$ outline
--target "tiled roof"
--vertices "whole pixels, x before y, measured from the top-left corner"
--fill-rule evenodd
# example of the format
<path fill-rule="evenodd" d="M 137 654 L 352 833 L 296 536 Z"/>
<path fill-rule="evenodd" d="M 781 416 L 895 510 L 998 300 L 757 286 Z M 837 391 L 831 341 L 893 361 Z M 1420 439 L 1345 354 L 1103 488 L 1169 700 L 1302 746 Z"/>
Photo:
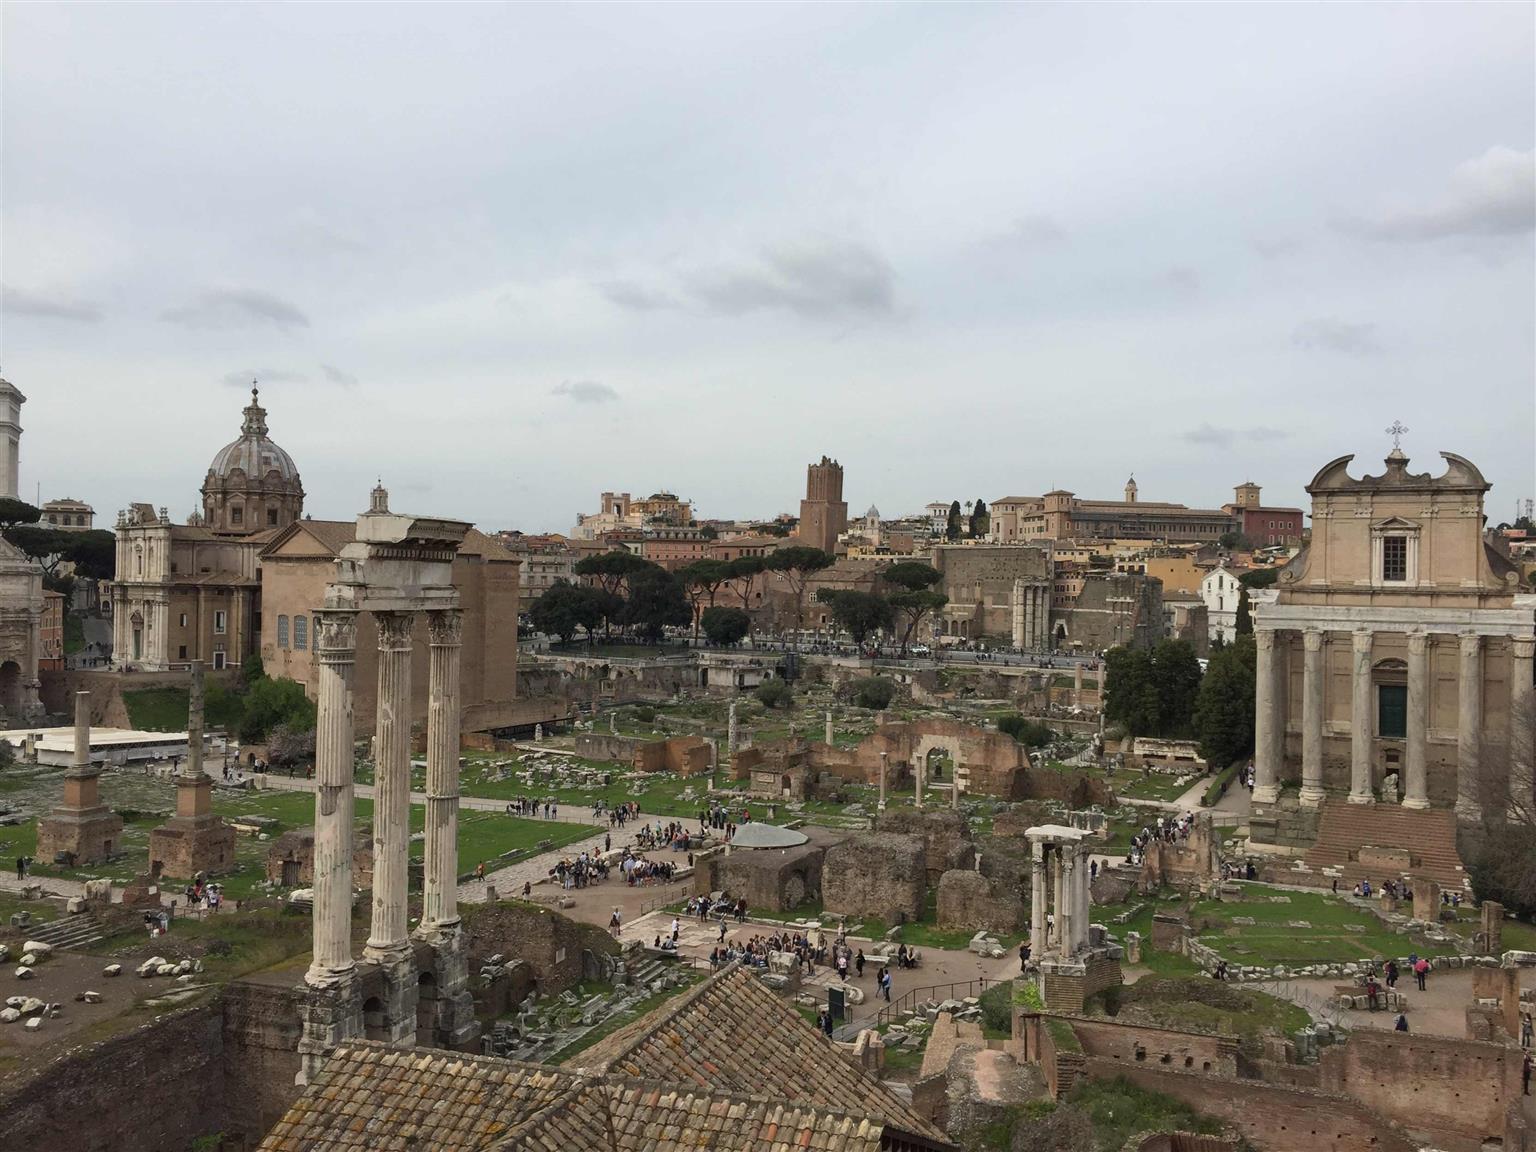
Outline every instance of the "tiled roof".
<path fill-rule="evenodd" d="M 877 1118 L 910 1132 L 942 1140 L 942 1136 L 873 1078 L 852 1065 L 832 1041 L 821 1034 L 749 971 L 735 966 L 575 1056 L 567 1066 L 590 1072 L 608 1072 L 731 1093 L 764 1095 L 786 1101 Z"/>
<path fill-rule="evenodd" d="M 876 1152 L 893 1136 L 904 1146 L 952 1147 L 946 1137 L 850 1062 L 786 1003 L 747 972 L 730 969 L 582 1054 L 583 1069 L 550 1067 L 431 1049 L 399 1049 L 364 1040 L 338 1046 L 315 1080 L 261 1144 L 261 1152 L 626 1152 Z"/>

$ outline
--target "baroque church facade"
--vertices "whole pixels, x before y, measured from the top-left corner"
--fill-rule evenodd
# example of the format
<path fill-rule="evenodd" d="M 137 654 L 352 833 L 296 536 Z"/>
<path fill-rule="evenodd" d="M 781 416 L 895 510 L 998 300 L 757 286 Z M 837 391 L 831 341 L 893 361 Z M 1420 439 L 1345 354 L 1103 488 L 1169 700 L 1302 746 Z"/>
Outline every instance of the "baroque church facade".
<path fill-rule="evenodd" d="M 270 438 L 266 412 L 253 385 L 239 437 L 216 452 L 203 482 L 201 508 L 183 524 L 173 524 L 166 509 L 137 503 L 117 515 L 116 579 L 113 590 L 114 666 L 122 670 L 160 671 L 183 668 L 196 659 L 215 670 L 239 665 L 258 645 L 260 613 L 259 555 L 262 549 L 302 516 L 304 492 L 299 472 L 290 455 Z"/>
<path fill-rule="evenodd" d="M 1283 569 L 1275 586 L 1252 593 L 1252 616 L 1257 648 L 1254 819 L 1259 826 L 1290 805 L 1316 809 L 1329 800 L 1359 805 L 1396 802 L 1409 809 L 1452 809 L 1462 822 L 1530 810 L 1536 803 L 1532 774 L 1533 657 L 1536 653 L 1536 593 L 1521 585 L 1519 570 L 1484 538 L 1484 497 L 1490 486 L 1473 462 L 1443 451 L 1446 469 L 1438 476 L 1410 471 L 1408 456 L 1394 446 L 1381 474 L 1355 478 L 1348 473 L 1349 455 L 1323 466 L 1306 489 L 1313 499 L 1311 542 Z"/>

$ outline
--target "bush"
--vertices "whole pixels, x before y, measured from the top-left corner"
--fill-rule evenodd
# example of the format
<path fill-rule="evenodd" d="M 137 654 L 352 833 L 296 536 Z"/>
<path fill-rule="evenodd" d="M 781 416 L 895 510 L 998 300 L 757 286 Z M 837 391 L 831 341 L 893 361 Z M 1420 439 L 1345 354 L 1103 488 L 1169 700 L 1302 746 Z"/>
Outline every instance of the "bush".
<path fill-rule="evenodd" d="M 773 678 L 763 682 L 756 690 L 755 695 L 759 702 L 769 709 L 786 709 L 792 707 L 792 691 L 786 681 L 778 678 Z"/>
<path fill-rule="evenodd" d="M 978 999 L 984 1032 L 988 1036 L 1010 1037 L 1012 1033 L 1012 1012 L 1014 1001 L 1014 980 L 999 981 L 983 992 Z"/>
<path fill-rule="evenodd" d="M 1220 772 L 1207 787 L 1202 796 L 1200 804 L 1204 807 L 1214 807 L 1220 800 L 1243 766 L 1241 762 L 1234 762 Z"/>
<path fill-rule="evenodd" d="M 703 613 L 700 620 L 701 628 L 711 643 L 722 645 L 735 645 L 749 633 L 751 621 L 748 614 L 743 609 L 728 607 L 709 607 Z"/>
<path fill-rule="evenodd" d="M 895 684 L 888 679 L 881 677 L 867 677 L 856 681 L 853 686 L 853 701 L 857 706 L 876 711 L 882 710 L 889 705 L 895 694 Z"/>
<path fill-rule="evenodd" d="M 1013 713 L 1001 717 L 997 723 L 998 730 L 1012 736 L 1019 743 L 1031 747 L 1040 747 L 1052 741 L 1054 734 L 1046 725 L 1029 719 L 1018 713 Z"/>
<path fill-rule="evenodd" d="M 281 725 L 296 731 L 312 731 L 316 725 L 316 706 L 306 695 L 302 685 L 290 679 L 283 678 L 275 679 L 264 678 L 254 683 L 245 700 L 244 717 L 240 725 L 240 739 L 246 743 L 263 743 L 273 729 Z"/>
<path fill-rule="evenodd" d="M 647 706 L 639 706 L 632 711 L 635 719 L 643 723 L 650 723 L 654 721 L 656 717 L 656 712 L 654 708 Z"/>
<path fill-rule="evenodd" d="M 1530 826 L 1516 823 L 1489 830 L 1470 853 L 1464 852 L 1474 890 L 1479 900 L 1496 900 L 1510 913 L 1523 919 L 1536 918 L 1536 836 Z"/>
<path fill-rule="evenodd" d="M 0 769 L 6 768 L 12 766 L 15 762 L 16 756 L 14 747 L 8 741 L 0 740 Z"/>

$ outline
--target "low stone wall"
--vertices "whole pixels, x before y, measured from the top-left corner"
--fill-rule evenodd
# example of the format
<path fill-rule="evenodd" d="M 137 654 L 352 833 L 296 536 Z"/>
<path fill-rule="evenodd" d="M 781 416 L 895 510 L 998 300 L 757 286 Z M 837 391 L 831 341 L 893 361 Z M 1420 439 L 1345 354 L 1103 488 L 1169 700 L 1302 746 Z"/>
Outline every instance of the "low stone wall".
<path fill-rule="evenodd" d="M 44 1064 L 24 1063 L 0 1080 L 0 1152 L 164 1152 L 188 1147 L 196 1138 L 219 1132 L 223 1125 L 223 1098 L 229 1090 L 219 1077 L 221 1050 L 221 1008 L 217 1000 L 169 1014 L 101 1042 L 73 1049 Z"/>
<path fill-rule="evenodd" d="M 1080 1013 L 1088 999 L 1105 989 L 1122 984 L 1122 972 L 1120 962 L 1106 954 L 1088 956 L 1079 963 L 1059 965 L 1054 970 L 1048 963 L 1042 970 L 1043 996 L 1046 1007 L 1054 1012 Z"/>
<path fill-rule="evenodd" d="M 1230 1079 L 1238 1075 L 1238 1042 L 1235 1037 L 1161 1028 L 1107 1019 L 1073 1017 L 1068 1020 L 1085 1054 L 1091 1057 L 1127 1064 L 1145 1064 L 1197 1071 L 1208 1076 Z"/>
<path fill-rule="evenodd" d="M 618 957 L 621 947 L 604 928 L 575 921 L 546 907 L 514 901 L 500 901 L 494 904 L 470 904 L 461 906 L 467 927 L 470 971 L 477 973 L 491 955 L 516 956 L 531 968 L 542 996 L 555 995 L 588 979 L 601 978 L 601 969 Z"/>

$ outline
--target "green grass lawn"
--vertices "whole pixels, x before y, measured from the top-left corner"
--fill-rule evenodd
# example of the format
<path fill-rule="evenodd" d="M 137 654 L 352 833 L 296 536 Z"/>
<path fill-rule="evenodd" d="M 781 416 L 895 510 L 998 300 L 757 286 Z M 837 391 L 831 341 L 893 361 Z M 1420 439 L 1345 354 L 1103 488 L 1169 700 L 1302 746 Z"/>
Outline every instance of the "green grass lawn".
<path fill-rule="evenodd" d="M 1371 912 L 1349 905 L 1342 899 L 1323 892 L 1280 891 L 1260 885 L 1246 884 L 1244 901 L 1231 903 L 1203 901 L 1195 905 L 1194 919 L 1205 924 L 1197 938 L 1234 963 L 1295 965 L 1366 960 L 1377 956 L 1392 957 L 1412 951 L 1431 956 L 1448 954 L 1453 950 L 1432 945 L 1388 929 Z M 1252 925 L 1234 923 L 1243 917 L 1254 920 Z M 1269 897 L 1286 897 L 1288 902 L 1274 903 Z M 1305 921 L 1308 927 L 1295 927 L 1292 923 Z"/>
<path fill-rule="evenodd" d="M 1189 790 L 1199 780 L 1198 776 L 1188 778 L 1178 775 L 1163 773 L 1119 772 L 1107 780 L 1116 797 L 1172 802 Z"/>
<path fill-rule="evenodd" d="M 64 651 L 66 655 L 76 654 L 84 649 L 86 643 L 83 622 L 76 612 L 67 612 L 64 619 L 64 634 L 63 639 Z"/>
<path fill-rule="evenodd" d="M 1193 976 L 1149 977 L 1117 990 L 1121 1019 L 1167 1027 L 1239 1036 L 1253 1049 L 1262 1046 L 1262 1038 L 1267 1034 L 1290 1035 L 1311 1023 L 1305 1008 L 1254 988 L 1214 981 L 1205 975 Z"/>

